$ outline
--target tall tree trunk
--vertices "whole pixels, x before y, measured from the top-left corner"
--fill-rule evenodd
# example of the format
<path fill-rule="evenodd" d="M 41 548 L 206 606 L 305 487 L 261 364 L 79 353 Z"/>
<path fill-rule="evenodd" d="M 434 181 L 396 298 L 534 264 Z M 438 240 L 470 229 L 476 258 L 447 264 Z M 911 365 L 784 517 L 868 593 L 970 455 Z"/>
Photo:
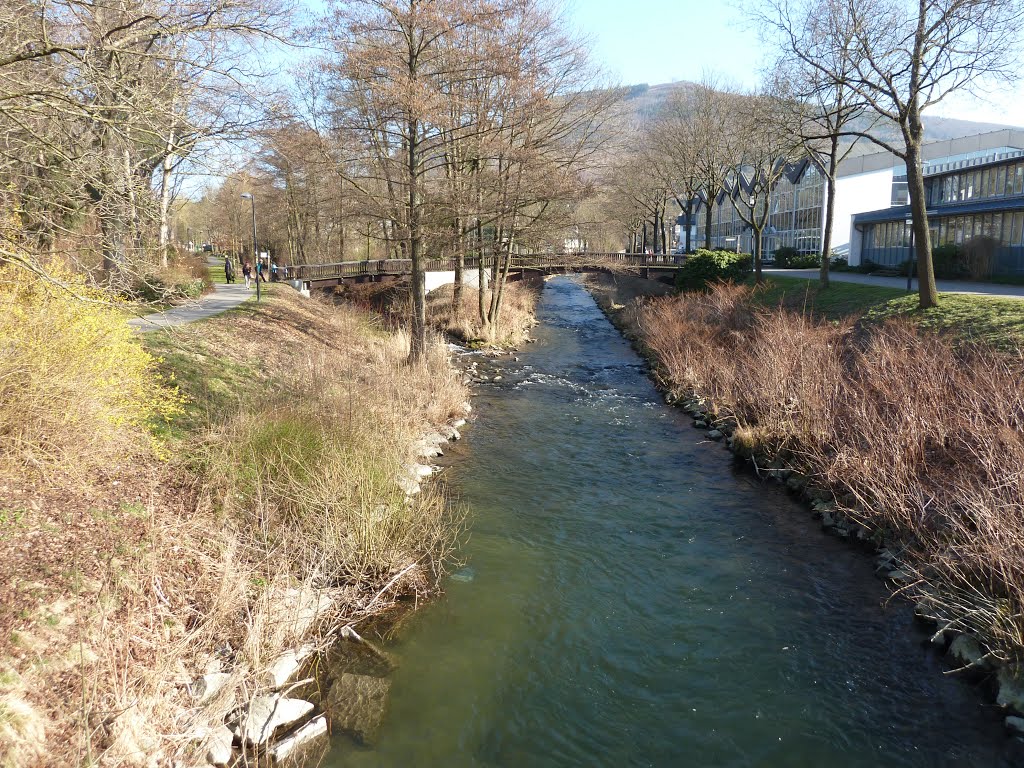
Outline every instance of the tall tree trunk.
<path fill-rule="evenodd" d="M 692 202 L 689 202 L 685 208 L 685 251 L 688 255 L 692 249 L 691 237 L 692 217 Z"/>
<path fill-rule="evenodd" d="M 164 268 L 168 268 L 168 252 L 170 244 L 170 228 L 169 215 L 171 192 L 171 185 L 170 181 L 173 165 L 175 141 L 175 132 L 172 127 L 165 148 L 160 185 L 159 202 L 159 245 L 161 252 L 161 261 Z"/>
<path fill-rule="evenodd" d="M 908 126 L 904 133 L 906 145 L 906 162 L 914 235 L 914 250 L 917 255 L 917 268 L 919 284 L 919 306 L 923 309 L 938 306 L 938 297 L 931 252 L 930 233 L 927 218 L 925 190 L 921 165 L 921 144 L 923 129 L 918 111 L 912 107 Z"/>
<path fill-rule="evenodd" d="M 753 244 L 755 275 L 755 281 L 757 285 L 763 285 L 762 264 L 763 232 L 762 228 L 753 227 L 752 232 L 754 240 Z"/>
<path fill-rule="evenodd" d="M 667 201 L 662 204 L 661 227 L 662 254 L 666 254 L 669 252 L 668 233 L 666 222 L 666 215 L 668 206 Z"/>
<path fill-rule="evenodd" d="M 712 242 L 711 234 L 712 230 L 712 215 L 713 213 L 711 201 L 708 201 L 705 206 L 705 229 L 704 248 L 708 250 L 712 248 L 711 242 Z"/>
<path fill-rule="evenodd" d="M 452 304 L 452 313 L 455 318 L 461 317 L 464 274 L 465 238 L 463 230 L 463 223 L 461 218 L 455 217 L 453 226 L 454 230 L 454 252 L 455 268 Z"/>
<path fill-rule="evenodd" d="M 832 135 L 828 171 L 826 175 L 826 195 L 827 195 L 821 252 L 820 281 L 821 288 L 827 288 L 830 283 L 829 271 L 830 267 L 831 241 L 832 240 L 835 196 L 838 147 L 838 136 Z"/>
<path fill-rule="evenodd" d="M 422 360 L 426 350 L 425 283 L 425 276 L 421 253 L 421 235 L 418 179 L 419 167 L 419 125 L 417 119 L 413 118 L 408 121 L 408 153 L 407 157 L 409 177 L 408 204 L 409 234 L 409 257 L 411 261 L 411 281 L 413 306 L 409 361 L 415 365 Z"/>

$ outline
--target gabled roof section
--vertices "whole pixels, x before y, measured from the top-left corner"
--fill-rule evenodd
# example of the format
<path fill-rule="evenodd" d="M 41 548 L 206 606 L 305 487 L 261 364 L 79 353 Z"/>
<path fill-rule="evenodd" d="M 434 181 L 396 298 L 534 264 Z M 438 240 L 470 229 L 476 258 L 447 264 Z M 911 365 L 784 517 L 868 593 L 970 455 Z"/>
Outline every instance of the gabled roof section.
<path fill-rule="evenodd" d="M 797 163 L 790 163 L 784 172 L 785 177 L 794 185 L 798 184 L 811 164 L 809 159 L 805 158 Z"/>

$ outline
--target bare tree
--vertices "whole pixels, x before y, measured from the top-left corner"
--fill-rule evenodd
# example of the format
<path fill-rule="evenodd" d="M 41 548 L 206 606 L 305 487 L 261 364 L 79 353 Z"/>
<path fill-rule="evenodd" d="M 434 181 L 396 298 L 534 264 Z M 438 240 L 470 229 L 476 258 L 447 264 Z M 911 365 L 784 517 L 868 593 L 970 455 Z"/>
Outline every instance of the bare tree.
<path fill-rule="evenodd" d="M 813 15 L 797 19 L 791 16 L 788 9 L 776 3 L 755 6 L 757 14 L 769 13 L 761 29 L 777 31 L 781 37 L 783 50 L 771 74 L 774 88 L 794 109 L 801 143 L 808 157 L 825 179 L 825 206 L 821 245 L 820 284 L 828 288 L 836 193 L 836 176 L 840 164 L 863 137 L 848 133 L 858 124 L 863 125 L 867 110 L 864 100 L 849 86 L 848 81 L 853 72 L 852 63 L 842 53 L 849 49 L 853 36 L 853 27 L 825 27 L 837 18 Z M 837 79 L 823 74 L 823 69 L 841 74 Z M 843 41 L 840 46 L 833 45 L 835 40 Z M 819 66 L 828 61 L 828 67 Z"/>
<path fill-rule="evenodd" d="M 922 309 L 938 305 L 926 206 L 921 149 L 924 134 L 923 113 L 954 91 L 976 87 L 981 81 L 998 82 L 1016 78 L 1021 24 L 1024 19 L 1024 4 L 1016 0 L 776 0 L 775 24 L 782 31 L 800 29 L 810 19 L 821 35 L 823 58 L 806 57 L 806 63 L 834 85 L 844 85 L 878 115 L 898 126 L 903 143 L 886 142 L 867 131 L 855 131 L 904 160 L 906 164 L 919 273 L 919 299 Z"/>
<path fill-rule="evenodd" d="M 731 117 L 729 107 L 732 102 L 731 95 L 725 91 L 713 76 L 706 75 L 693 91 L 688 108 L 692 154 L 688 157 L 693 169 L 693 174 L 702 193 L 705 218 L 705 248 L 710 249 L 714 202 L 718 193 L 723 187 L 734 164 L 735 158 L 725 140 Z"/>
<path fill-rule="evenodd" d="M 727 143 L 730 157 L 734 158 L 730 169 L 728 197 L 741 219 L 752 231 L 754 268 L 757 283 L 762 284 L 763 242 L 764 231 L 769 224 L 772 210 L 772 196 L 776 186 L 790 165 L 801 153 L 801 144 L 796 122 L 786 119 L 793 115 L 788 106 L 774 94 L 758 94 L 750 96 L 733 96 L 731 100 L 736 105 L 729 126 Z"/>

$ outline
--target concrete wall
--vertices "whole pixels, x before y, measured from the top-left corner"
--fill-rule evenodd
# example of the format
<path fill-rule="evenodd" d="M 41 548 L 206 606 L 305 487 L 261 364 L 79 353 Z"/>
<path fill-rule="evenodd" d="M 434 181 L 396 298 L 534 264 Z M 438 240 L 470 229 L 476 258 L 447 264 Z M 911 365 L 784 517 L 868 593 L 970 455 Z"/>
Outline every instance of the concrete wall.
<path fill-rule="evenodd" d="M 832 249 L 842 246 L 850 246 L 849 264 L 854 265 L 859 264 L 860 246 L 859 237 L 853 242 L 852 218 L 855 213 L 884 209 L 890 206 L 892 188 L 893 168 L 882 169 L 838 178 L 836 185 L 836 197 L 833 224 Z"/>
<path fill-rule="evenodd" d="M 446 271 L 444 272 L 427 272 L 425 276 L 426 286 L 426 292 L 429 293 L 445 285 L 454 283 L 455 279 L 455 271 Z M 465 270 L 463 276 L 463 285 L 475 288 L 479 286 L 479 274 L 478 269 Z M 490 279 L 490 270 L 485 270 L 485 289 Z"/>

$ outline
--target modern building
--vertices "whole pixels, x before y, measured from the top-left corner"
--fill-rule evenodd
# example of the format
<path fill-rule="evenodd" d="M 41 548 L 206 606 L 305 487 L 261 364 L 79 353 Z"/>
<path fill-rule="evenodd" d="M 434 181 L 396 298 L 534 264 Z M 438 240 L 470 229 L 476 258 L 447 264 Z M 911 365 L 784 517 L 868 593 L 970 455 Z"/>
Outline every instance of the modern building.
<path fill-rule="evenodd" d="M 922 146 L 930 209 L 938 214 L 933 226 L 933 243 L 965 242 L 973 237 L 986 236 L 998 240 L 1001 250 L 995 260 L 999 272 L 1014 272 L 1023 246 L 1012 212 L 1024 209 L 1024 194 L 1019 187 L 1024 181 L 1024 130 L 1008 129 L 931 143 Z M 834 254 L 848 257 L 852 266 L 860 263 L 862 258 L 884 266 L 899 266 L 909 258 L 909 236 L 905 221 L 909 216 L 906 169 L 901 159 L 864 140 L 838 167 L 831 248 Z M 778 247 L 789 246 L 803 253 L 819 253 L 824 230 L 826 190 L 822 174 L 807 160 L 788 166 L 772 195 L 770 223 L 764 234 L 765 257 L 770 257 Z M 752 235 L 727 196 L 748 193 L 743 179 L 716 194 L 712 211 L 712 247 L 752 252 Z M 695 247 L 704 243 L 706 197 L 700 195 L 694 213 Z"/>
<path fill-rule="evenodd" d="M 944 266 L 965 275 L 977 278 L 998 275 L 1024 275 L 1024 133 L 1013 130 L 1009 140 L 999 147 L 976 150 L 926 163 L 923 170 L 931 241 L 933 248 L 953 244 L 960 257 L 957 264 Z M 904 267 L 913 257 L 909 205 L 900 205 L 856 214 L 853 218 L 851 264 L 872 263 L 884 267 Z M 894 182 L 905 181 L 905 175 L 895 177 Z"/>

